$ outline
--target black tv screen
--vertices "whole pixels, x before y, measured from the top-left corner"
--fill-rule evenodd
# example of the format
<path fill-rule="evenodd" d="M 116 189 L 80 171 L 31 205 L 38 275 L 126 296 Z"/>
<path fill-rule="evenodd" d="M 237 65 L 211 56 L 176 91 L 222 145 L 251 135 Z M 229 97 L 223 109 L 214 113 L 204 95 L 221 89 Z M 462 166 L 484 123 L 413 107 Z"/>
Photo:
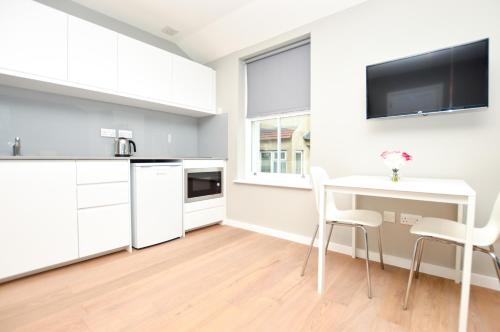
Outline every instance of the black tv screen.
<path fill-rule="evenodd" d="M 483 107 L 488 106 L 488 39 L 480 41 L 392 61 L 366 66 L 367 86 L 367 118 L 374 118 L 420 114 Z"/>

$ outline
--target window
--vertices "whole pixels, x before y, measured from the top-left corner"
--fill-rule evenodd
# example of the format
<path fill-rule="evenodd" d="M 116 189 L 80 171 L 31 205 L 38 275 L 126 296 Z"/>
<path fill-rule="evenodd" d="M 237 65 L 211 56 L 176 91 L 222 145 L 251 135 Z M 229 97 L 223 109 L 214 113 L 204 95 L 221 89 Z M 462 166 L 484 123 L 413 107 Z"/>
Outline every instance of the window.
<path fill-rule="evenodd" d="M 286 162 L 287 158 L 287 151 L 281 151 L 281 156 L 282 157 L 278 158 L 278 151 L 268 151 L 264 150 L 260 152 L 260 167 L 258 166 L 256 171 L 266 173 L 277 173 L 277 166 L 279 161 L 280 167 L 280 173 L 286 173 L 287 166 Z M 259 160 L 257 157 L 256 160 Z"/>
<path fill-rule="evenodd" d="M 295 151 L 295 173 L 298 174 L 302 174 L 303 170 L 304 164 L 303 150 L 299 150 Z"/>
<path fill-rule="evenodd" d="M 252 164 L 251 171 L 254 176 L 260 173 L 295 174 L 303 176 L 309 173 L 309 163 L 308 165 L 310 144 L 309 136 L 310 128 L 310 115 L 307 113 L 299 115 L 286 115 L 265 119 L 249 120 L 251 125 L 251 147 L 252 151 L 251 156 Z"/>
<path fill-rule="evenodd" d="M 309 40 L 304 40 L 253 58 L 246 61 L 247 85 L 247 136 L 246 149 L 251 150 L 247 154 L 247 172 L 254 176 L 269 174 L 276 176 L 307 176 L 309 172 L 310 142 L 310 45 Z"/>

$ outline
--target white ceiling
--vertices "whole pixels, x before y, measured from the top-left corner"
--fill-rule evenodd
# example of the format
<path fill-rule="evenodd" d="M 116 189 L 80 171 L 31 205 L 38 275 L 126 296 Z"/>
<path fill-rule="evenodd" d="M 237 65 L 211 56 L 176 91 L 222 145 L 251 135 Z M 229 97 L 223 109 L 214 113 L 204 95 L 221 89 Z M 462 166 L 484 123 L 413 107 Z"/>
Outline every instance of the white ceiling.
<path fill-rule="evenodd" d="M 175 43 L 194 60 L 204 63 L 209 62 L 241 49 L 255 44 L 367 0 L 119 0 L 72 0 L 91 9 L 146 31 L 152 34 L 171 41 Z M 162 31 L 167 26 L 180 32 L 170 37 Z"/>

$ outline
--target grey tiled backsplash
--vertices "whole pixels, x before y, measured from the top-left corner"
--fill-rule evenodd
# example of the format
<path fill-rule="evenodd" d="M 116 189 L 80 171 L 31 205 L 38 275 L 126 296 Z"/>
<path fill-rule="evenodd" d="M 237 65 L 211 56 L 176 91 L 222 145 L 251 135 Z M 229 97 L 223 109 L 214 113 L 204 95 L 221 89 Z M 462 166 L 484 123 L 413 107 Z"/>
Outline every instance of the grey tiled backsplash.
<path fill-rule="evenodd" d="M 136 142 L 139 156 L 198 156 L 198 119 L 184 116 L 114 104 L 28 90 L 4 86 L 0 86 L 0 155 L 11 154 L 12 149 L 9 144 L 17 136 L 21 137 L 23 155 L 79 155 L 108 156 L 113 154 L 113 139 L 100 136 L 100 128 L 128 129 L 133 131 L 133 140 Z M 172 134 L 172 141 L 168 144 L 168 134 Z"/>

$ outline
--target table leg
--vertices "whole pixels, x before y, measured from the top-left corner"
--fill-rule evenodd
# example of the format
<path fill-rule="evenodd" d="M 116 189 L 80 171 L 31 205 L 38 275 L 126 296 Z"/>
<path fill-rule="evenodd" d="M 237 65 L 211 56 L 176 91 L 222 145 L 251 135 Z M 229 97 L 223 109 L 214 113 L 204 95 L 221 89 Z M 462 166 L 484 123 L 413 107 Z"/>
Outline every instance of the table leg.
<path fill-rule="evenodd" d="M 325 208 L 326 194 L 324 185 L 320 185 L 319 219 L 319 225 L 318 248 L 318 271 L 317 290 L 319 294 L 323 293 L 325 286 L 325 237 L 324 239 L 326 225 L 325 220 Z"/>
<path fill-rule="evenodd" d="M 460 283 L 461 279 L 461 275 L 462 255 L 462 251 L 463 253 L 462 247 L 458 246 L 455 246 L 456 253 L 455 254 L 455 272 L 456 270 L 455 277 L 455 281 L 456 283 Z M 457 207 L 457 222 L 458 222 L 463 224 L 464 222 L 463 216 L 464 206 L 460 203 Z"/>
<path fill-rule="evenodd" d="M 473 244 L 472 241 L 475 218 L 475 196 L 469 196 L 467 207 L 466 230 L 466 237 L 463 254 L 463 267 L 461 291 L 459 318 L 459 332 L 467 332 L 468 310 L 469 306 L 470 286 L 471 277 L 472 259 Z"/>
<path fill-rule="evenodd" d="M 352 258 L 356 258 L 356 232 L 357 228 L 356 227 L 352 227 L 352 235 L 351 233 L 352 241 Z M 352 197 L 352 209 L 355 210 L 357 205 L 356 204 L 356 194 L 353 194 Z"/>

